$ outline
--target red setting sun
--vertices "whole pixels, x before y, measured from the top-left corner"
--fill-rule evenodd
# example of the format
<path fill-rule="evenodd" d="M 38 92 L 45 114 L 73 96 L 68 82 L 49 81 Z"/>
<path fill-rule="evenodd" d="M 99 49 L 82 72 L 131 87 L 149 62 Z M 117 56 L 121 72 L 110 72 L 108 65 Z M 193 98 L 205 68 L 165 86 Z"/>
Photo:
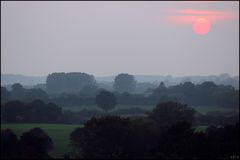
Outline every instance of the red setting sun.
<path fill-rule="evenodd" d="M 210 30 L 211 28 L 211 24 L 207 19 L 203 18 L 198 18 L 193 24 L 193 29 L 195 33 L 199 35 L 203 35 L 207 34 Z"/>
<path fill-rule="evenodd" d="M 168 9 L 169 16 L 167 16 L 167 21 L 170 22 L 175 25 L 191 25 L 194 32 L 195 33 L 199 35 L 205 35 L 209 33 L 212 29 L 212 24 L 216 24 L 216 22 L 223 22 L 234 18 L 234 14 L 231 12 L 226 11 L 208 10 L 202 10 L 186 9 L 180 10 L 170 9 L 169 11 Z"/>

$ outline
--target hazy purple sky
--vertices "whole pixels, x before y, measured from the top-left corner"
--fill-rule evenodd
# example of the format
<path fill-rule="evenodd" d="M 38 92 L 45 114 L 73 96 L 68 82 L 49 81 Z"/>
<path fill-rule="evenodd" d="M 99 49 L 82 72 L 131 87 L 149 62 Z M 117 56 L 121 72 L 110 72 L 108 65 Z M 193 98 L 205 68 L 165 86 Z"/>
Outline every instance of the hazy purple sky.
<path fill-rule="evenodd" d="M 70 2 L 63 1 L 55 2 L 21 2 L 1 1 L 1 73 L 9 73 L 31 75 L 46 75 L 52 72 L 86 72 L 97 76 L 114 75 L 122 72 L 126 72 L 132 74 L 157 74 L 166 75 L 171 74 L 175 76 L 190 75 L 205 75 L 227 73 L 234 75 L 239 75 L 239 19 L 238 15 L 239 11 L 239 2 L 160 2 L 126 2 L 122 1 L 108 2 L 104 1 L 100 2 L 93 1 L 87 2 L 74 1 Z M 186 10 L 192 10 L 194 15 L 185 14 L 184 16 L 212 16 L 207 14 L 218 16 L 216 21 L 211 22 L 211 29 L 208 34 L 200 36 L 195 33 L 192 28 L 192 22 L 186 23 L 173 23 L 168 21 L 170 16 L 174 17 L 179 16 Z M 224 18 L 222 13 L 227 13 L 231 14 L 231 18 Z"/>

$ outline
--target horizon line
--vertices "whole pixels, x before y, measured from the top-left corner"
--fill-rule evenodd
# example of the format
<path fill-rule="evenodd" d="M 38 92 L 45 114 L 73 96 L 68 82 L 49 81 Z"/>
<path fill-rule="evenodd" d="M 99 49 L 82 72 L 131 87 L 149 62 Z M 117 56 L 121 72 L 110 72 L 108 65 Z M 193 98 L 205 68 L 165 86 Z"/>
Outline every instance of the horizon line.
<path fill-rule="evenodd" d="M 181 75 L 177 75 L 177 76 L 173 74 L 142 74 L 144 73 L 138 74 L 133 74 L 125 72 L 123 72 L 113 75 L 115 74 L 103 75 L 95 75 L 91 73 L 83 72 L 78 71 L 80 72 L 78 73 L 86 73 L 94 76 L 95 77 L 101 78 L 104 77 L 108 77 L 117 76 L 118 74 L 125 73 L 136 76 L 160 76 L 167 77 L 165 76 L 180 77 L 197 76 L 219 76 L 223 74 L 227 74 L 231 77 L 235 77 L 240 75 L 239 74 L 235 74 L 235 75 L 228 73 L 224 72 L 226 73 L 210 74 L 203 74 L 205 75 L 201 74 L 197 75 L 198 74 Z M 18 73 L 1 73 L 1 75 L 5 74 L 6 75 L 14 75 L 18 76 L 35 77 L 46 77 L 50 74 L 55 73 L 72 73 L 70 72 L 52 72 L 50 73 L 49 73 L 45 75 L 29 75 Z"/>

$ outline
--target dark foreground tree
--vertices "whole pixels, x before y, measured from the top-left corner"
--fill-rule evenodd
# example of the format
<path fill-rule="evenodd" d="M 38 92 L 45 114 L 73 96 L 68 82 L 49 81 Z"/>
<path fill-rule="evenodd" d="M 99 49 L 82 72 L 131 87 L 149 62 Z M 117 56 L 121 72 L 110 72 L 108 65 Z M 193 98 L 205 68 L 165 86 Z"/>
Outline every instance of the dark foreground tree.
<path fill-rule="evenodd" d="M 97 95 L 95 99 L 95 103 L 105 111 L 108 112 L 108 110 L 113 109 L 116 104 L 116 98 L 114 94 L 108 91 L 103 91 L 101 92 Z"/>
<path fill-rule="evenodd" d="M 17 137 L 10 129 L 6 129 L 2 131 L 1 132 L 1 159 L 47 159 L 51 158 L 48 154 L 48 153 L 53 147 L 53 143 L 51 139 L 42 129 L 38 128 L 34 128 L 27 132 L 23 133 L 19 141 Z"/>
<path fill-rule="evenodd" d="M 123 119 L 119 117 L 109 116 L 105 117 L 104 117 L 97 119 L 98 118 L 93 118 L 85 123 L 83 128 L 79 128 L 73 131 L 70 136 L 74 147 L 77 148 L 77 156 L 80 158 L 99 158 L 103 159 L 116 158 L 122 158 L 126 155 L 125 152 L 125 148 L 126 144 L 128 141 L 129 136 L 130 121 L 127 119 Z"/>
<path fill-rule="evenodd" d="M 192 123 L 194 117 L 195 111 L 195 110 L 189 107 L 186 105 L 181 104 L 177 102 L 168 101 L 170 102 L 161 103 L 156 106 L 151 113 L 148 114 L 148 117 L 151 119 L 155 120 L 158 124 L 159 126 L 163 127 L 170 126 L 178 122 L 185 121 L 191 123 Z"/>
<path fill-rule="evenodd" d="M 79 128 L 73 131 L 70 136 L 72 144 L 74 149 L 74 153 L 77 158 L 111 159 L 122 158 L 153 158 L 154 154 L 157 144 L 156 138 L 158 134 L 153 126 L 154 122 L 150 120 L 136 120 L 132 121 L 127 118 L 123 118 L 116 116 L 107 116 L 105 117 L 97 118 L 93 118 L 85 123 L 84 128 Z"/>
<path fill-rule="evenodd" d="M 93 118 L 85 123 L 84 128 L 79 128 L 73 131 L 70 136 L 76 158 L 112 159 L 123 158 L 149 158 L 172 159 L 231 159 L 231 156 L 238 156 L 239 146 L 239 124 L 235 125 L 228 125 L 220 128 L 214 127 L 209 127 L 206 132 L 195 132 L 190 123 L 185 121 L 181 121 L 164 127 L 159 127 L 153 120 L 146 118 L 131 120 L 129 119 L 111 116 L 106 116 L 108 117 Z"/>
<path fill-rule="evenodd" d="M 17 158 L 17 153 L 18 147 L 17 149 L 18 145 L 17 147 L 18 140 L 17 136 L 11 131 L 13 130 L 8 129 L 4 129 L 6 130 L 1 131 L 1 159 L 12 159 Z"/>
<path fill-rule="evenodd" d="M 34 128 L 27 132 L 23 133 L 19 142 L 21 147 L 20 149 L 21 153 L 21 158 L 50 158 L 48 154 L 48 153 L 52 148 L 53 150 L 53 143 L 50 137 L 40 128 Z"/>

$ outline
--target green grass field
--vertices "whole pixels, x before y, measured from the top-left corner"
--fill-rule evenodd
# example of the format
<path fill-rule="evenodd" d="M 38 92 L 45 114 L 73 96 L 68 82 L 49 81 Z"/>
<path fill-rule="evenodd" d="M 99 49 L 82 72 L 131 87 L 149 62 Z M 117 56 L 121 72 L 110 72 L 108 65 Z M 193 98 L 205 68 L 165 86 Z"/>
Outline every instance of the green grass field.
<path fill-rule="evenodd" d="M 236 109 L 232 108 L 223 107 L 213 106 L 192 106 L 195 110 L 203 114 L 206 114 L 208 112 L 215 111 L 228 112 L 232 111 L 239 112 L 239 108 L 234 108 Z"/>
<path fill-rule="evenodd" d="M 76 125 L 58 124 L 1 124 L 1 130 L 4 129 L 9 128 L 13 130 L 17 135 L 19 137 L 20 137 L 22 133 L 28 131 L 33 128 L 35 127 L 39 127 L 45 131 L 51 138 L 52 139 L 54 144 L 54 148 L 50 153 L 51 156 L 58 158 L 63 158 L 62 156 L 70 151 L 70 147 L 68 146 L 70 142 L 70 133 L 76 128 L 84 126 L 82 125 Z"/>
<path fill-rule="evenodd" d="M 201 125 L 193 128 L 197 128 L 195 130 L 195 132 L 205 132 L 208 126 L 206 125 Z"/>

